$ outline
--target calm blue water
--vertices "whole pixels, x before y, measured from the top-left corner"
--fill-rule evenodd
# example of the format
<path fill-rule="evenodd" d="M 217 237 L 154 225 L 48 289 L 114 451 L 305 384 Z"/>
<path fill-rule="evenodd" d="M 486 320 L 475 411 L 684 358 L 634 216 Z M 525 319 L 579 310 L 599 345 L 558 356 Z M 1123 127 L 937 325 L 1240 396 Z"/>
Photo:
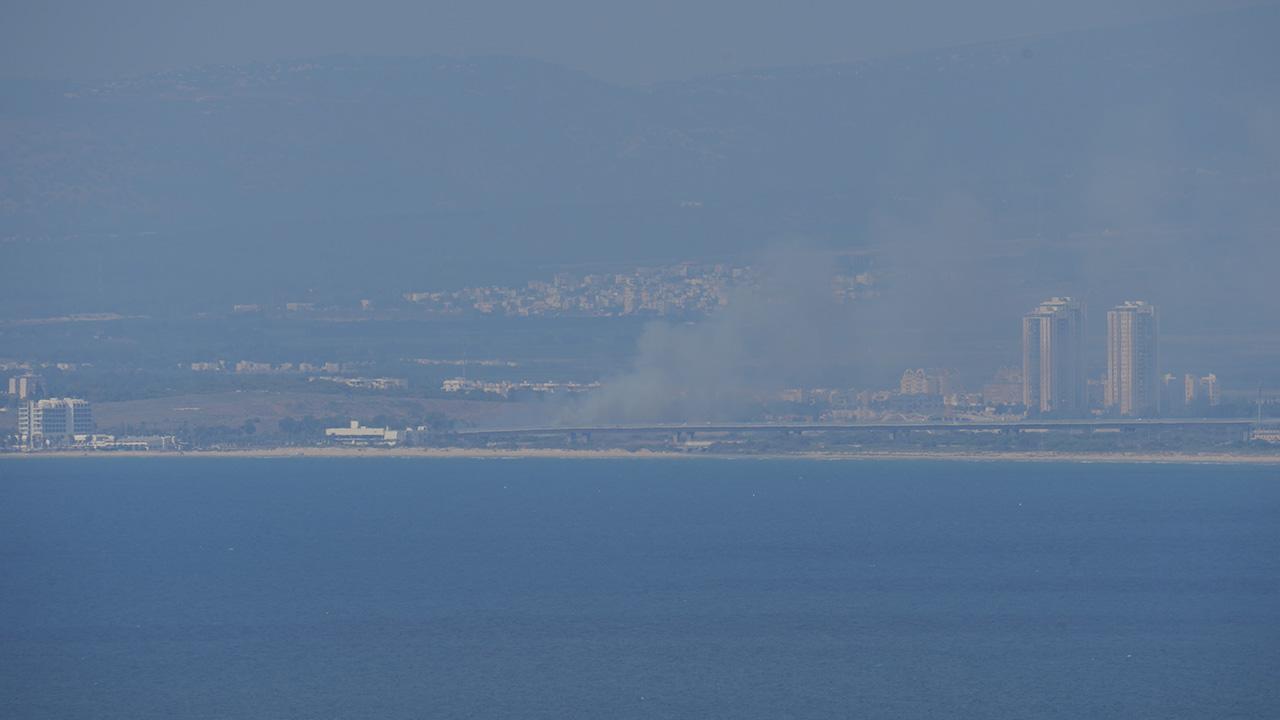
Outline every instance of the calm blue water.
<path fill-rule="evenodd" d="M 1230 467 L 750 461 L 60 459 L 0 462 L 0 717 L 13 718 L 1161 718 L 1276 718 L 1280 711 L 1280 469 Z"/>

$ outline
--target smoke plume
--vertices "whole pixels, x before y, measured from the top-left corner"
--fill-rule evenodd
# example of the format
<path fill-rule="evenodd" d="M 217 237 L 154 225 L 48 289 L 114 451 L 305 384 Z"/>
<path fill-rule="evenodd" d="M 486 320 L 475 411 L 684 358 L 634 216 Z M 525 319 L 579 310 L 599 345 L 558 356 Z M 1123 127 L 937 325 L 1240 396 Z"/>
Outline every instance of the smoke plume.
<path fill-rule="evenodd" d="M 736 289 L 727 305 L 698 323 L 653 322 L 645 328 L 638 342 L 637 355 L 629 370 L 605 380 L 601 389 L 570 410 L 566 421 L 600 423 L 689 422 L 748 418 L 765 395 L 788 384 L 813 381 L 825 371 L 849 361 L 854 347 L 853 316 L 832 294 L 832 282 L 837 269 L 832 257 L 793 246 L 764 253 L 754 264 L 761 276 L 757 285 Z"/>

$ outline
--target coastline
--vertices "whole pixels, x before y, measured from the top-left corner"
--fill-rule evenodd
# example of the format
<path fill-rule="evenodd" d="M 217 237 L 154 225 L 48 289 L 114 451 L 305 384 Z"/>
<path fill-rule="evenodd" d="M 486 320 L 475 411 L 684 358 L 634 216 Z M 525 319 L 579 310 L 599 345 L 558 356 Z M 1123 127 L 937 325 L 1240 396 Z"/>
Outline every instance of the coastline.
<path fill-rule="evenodd" d="M 764 460 L 883 461 L 1012 462 L 1143 464 L 1195 464 L 1280 465 L 1280 454 L 1254 455 L 1223 453 L 1100 453 L 1008 452 L 842 452 L 834 451 L 783 453 L 739 454 L 610 449 L 566 449 L 532 448 L 512 450 L 473 448 L 393 448 L 309 447 L 305 448 L 274 448 L 243 450 L 150 451 L 68 451 L 21 453 L 0 453 L 0 459 L 85 458 L 236 458 L 244 459 L 329 458 L 462 459 L 597 459 Z"/>

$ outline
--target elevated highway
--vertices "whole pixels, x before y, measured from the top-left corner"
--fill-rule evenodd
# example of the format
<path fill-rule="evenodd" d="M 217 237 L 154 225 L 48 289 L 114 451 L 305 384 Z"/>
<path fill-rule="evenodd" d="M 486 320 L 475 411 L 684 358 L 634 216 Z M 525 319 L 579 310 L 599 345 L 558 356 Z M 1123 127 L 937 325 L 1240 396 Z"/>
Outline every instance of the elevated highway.
<path fill-rule="evenodd" d="M 1073 431 L 1084 432 L 1154 430 L 1249 430 L 1257 424 L 1251 419 L 1191 418 L 1162 418 L 1158 419 L 1060 419 L 1007 422 L 958 422 L 954 421 L 882 423 L 731 423 L 550 426 L 459 430 L 451 434 L 461 439 L 494 440 L 527 437 L 567 436 L 668 435 L 679 437 L 693 437 L 699 434 L 731 434 L 736 435 L 773 433 L 790 434 L 823 433 L 908 432 L 915 431 L 938 432 L 1028 432 Z"/>

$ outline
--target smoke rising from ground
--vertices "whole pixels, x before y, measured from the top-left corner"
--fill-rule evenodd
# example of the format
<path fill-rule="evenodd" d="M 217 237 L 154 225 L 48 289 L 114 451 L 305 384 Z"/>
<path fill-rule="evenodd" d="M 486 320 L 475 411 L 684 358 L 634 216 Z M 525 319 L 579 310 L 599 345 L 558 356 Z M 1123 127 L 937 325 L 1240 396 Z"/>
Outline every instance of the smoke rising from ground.
<path fill-rule="evenodd" d="M 637 355 L 629 370 L 604 380 L 602 388 L 566 412 L 566 421 L 598 423 L 687 422 L 746 418 L 766 393 L 819 376 L 823 371 L 849 361 L 856 342 L 852 310 L 836 301 L 831 289 L 837 269 L 832 257 L 793 246 L 764 253 L 754 264 L 763 274 L 758 286 L 735 291 L 728 304 L 704 320 L 694 323 L 651 322 L 638 340 Z"/>

